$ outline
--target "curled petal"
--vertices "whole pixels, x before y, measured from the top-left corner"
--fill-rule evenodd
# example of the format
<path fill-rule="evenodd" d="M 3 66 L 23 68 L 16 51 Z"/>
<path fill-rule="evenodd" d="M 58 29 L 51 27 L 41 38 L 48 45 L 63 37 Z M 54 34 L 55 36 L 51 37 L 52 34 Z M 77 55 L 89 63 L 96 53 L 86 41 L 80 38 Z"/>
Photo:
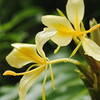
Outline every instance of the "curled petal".
<path fill-rule="evenodd" d="M 35 45 L 20 43 L 14 43 L 16 44 L 12 44 L 12 45 L 14 48 L 10 54 L 6 57 L 6 59 L 9 64 L 10 65 L 17 68 L 20 68 L 29 63 L 33 62 L 37 63 L 41 63 L 45 61 L 37 54 L 36 50 L 36 46 Z"/>
<path fill-rule="evenodd" d="M 51 40 L 57 44 L 59 46 L 64 46 L 68 45 L 71 41 L 73 36 L 71 36 L 73 35 L 69 33 L 73 31 L 73 29 L 70 23 L 67 19 L 66 17 L 58 16 L 46 15 L 48 16 L 43 16 L 42 19 L 43 24 L 46 25 L 50 30 L 50 28 L 56 30 L 57 32 L 52 38 Z"/>
<path fill-rule="evenodd" d="M 41 67 L 36 68 L 36 70 L 34 70 L 34 72 L 27 74 L 23 76 L 20 82 L 19 89 L 19 94 L 20 100 L 25 100 L 25 98 L 26 94 L 31 87 L 40 75 L 45 69 L 47 67 L 43 66 L 39 66 Z"/>
<path fill-rule="evenodd" d="M 85 52 L 85 54 L 86 54 L 92 57 L 96 60 L 100 61 L 100 47 L 93 41 L 89 39 L 85 38 L 84 38 L 82 42 L 83 48 Z"/>
<path fill-rule="evenodd" d="M 42 57 L 45 57 L 45 54 L 43 50 L 43 45 L 56 34 L 56 31 L 54 30 L 49 30 L 45 29 L 45 31 L 42 31 L 37 34 L 35 39 L 36 43 L 37 49 L 39 53 Z"/>
<path fill-rule="evenodd" d="M 68 0 L 68 2 L 66 6 L 66 9 L 67 15 L 69 19 L 76 29 L 78 29 L 81 22 L 83 18 L 84 14 L 84 7 L 85 9 L 83 0 Z"/>

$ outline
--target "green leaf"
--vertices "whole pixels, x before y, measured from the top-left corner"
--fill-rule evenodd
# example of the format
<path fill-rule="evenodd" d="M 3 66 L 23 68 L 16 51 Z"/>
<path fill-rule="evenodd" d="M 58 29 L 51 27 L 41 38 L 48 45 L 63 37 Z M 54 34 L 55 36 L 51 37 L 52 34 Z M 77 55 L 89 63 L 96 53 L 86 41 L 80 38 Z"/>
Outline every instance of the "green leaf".
<path fill-rule="evenodd" d="M 28 8 L 30 9 L 23 10 L 21 11 L 8 22 L 4 24 L 1 24 L 0 27 L 0 32 L 5 32 L 11 29 L 18 24 L 23 21 L 27 18 L 34 16 L 36 16 L 42 12 L 39 8 Z"/>

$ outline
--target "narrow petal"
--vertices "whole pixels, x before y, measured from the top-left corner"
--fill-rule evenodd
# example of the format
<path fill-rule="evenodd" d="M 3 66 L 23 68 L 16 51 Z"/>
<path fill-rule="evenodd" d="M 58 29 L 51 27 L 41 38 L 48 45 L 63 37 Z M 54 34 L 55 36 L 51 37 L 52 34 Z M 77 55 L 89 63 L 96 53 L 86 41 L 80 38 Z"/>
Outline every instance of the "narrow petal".
<path fill-rule="evenodd" d="M 43 16 L 42 19 L 42 23 L 48 27 L 49 28 L 58 29 L 62 27 L 67 29 L 65 30 L 69 30 L 73 28 L 72 27 L 70 23 L 67 19 L 66 17 L 60 16 L 46 15 L 47 16 Z"/>
<path fill-rule="evenodd" d="M 19 88 L 19 92 L 20 100 L 25 100 L 25 97 L 28 91 L 37 79 L 40 75 L 45 69 L 45 66 L 40 66 L 42 67 L 38 67 L 33 73 L 29 73 L 29 74 L 23 76 L 20 82 Z"/>
<path fill-rule="evenodd" d="M 78 29 L 81 22 L 83 18 L 84 14 L 84 7 L 85 9 L 83 0 L 68 0 L 68 2 L 66 6 L 66 9 L 67 15 L 69 19 L 76 29 Z"/>
<path fill-rule="evenodd" d="M 83 48 L 85 52 L 85 54 L 86 54 L 92 57 L 96 60 L 100 61 L 100 47 L 93 41 L 89 39 L 85 38 L 84 39 L 82 42 Z"/>
<path fill-rule="evenodd" d="M 36 50 L 36 46 L 35 45 L 20 43 L 14 43 L 16 44 L 12 44 L 12 45 L 14 48 L 10 54 L 6 57 L 6 59 L 9 64 L 10 65 L 17 68 L 20 68 L 29 63 L 33 62 L 38 63 L 42 63 L 44 60 L 37 54 Z"/>
<path fill-rule="evenodd" d="M 57 44 L 59 46 L 66 46 L 71 42 L 72 38 L 72 36 L 65 36 L 65 37 L 58 34 L 60 33 L 55 33 L 57 34 L 55 36 L 50 39 Z"/>
<path fill-rule="evenodd" d="M 37 34 L 35 39 L 36 43 L 37 49 L 39 53 L 42 57 L 45 57 L 45 54 L 43 50 L 43 45 L 55 35 L 56 31 L 54 30 L 47 30 L 47 29 L 44 31 L 42 31 Z"/>

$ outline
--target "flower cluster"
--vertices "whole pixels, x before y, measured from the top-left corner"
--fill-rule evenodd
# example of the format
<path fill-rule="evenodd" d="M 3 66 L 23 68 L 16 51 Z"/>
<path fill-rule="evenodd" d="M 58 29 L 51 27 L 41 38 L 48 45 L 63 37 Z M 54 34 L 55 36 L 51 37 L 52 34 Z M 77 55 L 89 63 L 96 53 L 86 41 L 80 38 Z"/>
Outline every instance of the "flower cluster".
<path fill-rule="evenodd" d="M 82 21 L 84 16 L 84 9 L 85 9 L 83 0 L 68 0 L 66 7 L 67 18 L 58 8 L 58 10 L 59 16 L 51 15 L 47 15 L 42 17 L 42 22 L 46 27 L 41 32 L 37 33 L 36 38 L 35 37 L 36 44 L 32 44 L 16 43 L 12 44 L 12 45 L 14 48 L 10 54 L 6 57 L 7 62 L 13 67 L 18 68 L 20 68 L 30 63 L 34 63 L 34 64 L 30 66 L 26 72 L 20 73 L 16 73 L 10 70 L 6 71 L 3 75 L 11 75 L 15 76 L 24 75 L 21 80 L 20 82 L 19 91 L 20 100 L 25 100 L 25 96 L 27 92 L 32 85 L 35 81 L 40 76 L 42 72 L 46 71 L 48 68 L 49 65 L 50 69 L 53 89 L 54 87 L 54 78 L 52 70 L 51 64 L 55 63 L 64 62 L 70 62 L 79 65 L 80 63 L 79 61 L 71 59 L 72 58 L 64 58 L 56 60 L 51 61 L 47 58 L 43 49 L 44 44 L 48 41 L 51 40 L 58 45 L 58 48 L 56 50 L 57 52 L 59 48 L 63 46 L 67 46 L 72 40 L 73 39 L 77 44 L 76 48 L 73 51 L 70 57 L 74 56 L 77 51 L 82 44 L 82 46 L 86 55 L 93 57 L 95 60 L 100 61 L 100 48 L 95 42 L 90 39 L 89 39 L 87 34 L 90 33 L 100 27 L 100 24 L 98 24 L 94 26 L 88 30 L 85 30 L 84 25 Z M 45 100 L 45 96 L 44 87 L 46 80 L 46 74 L 43 83 L 43 91 L 42 96 L 43 100 Z M 37 68 L 34 68 L 35 67 Z M 32 69 L 33 68 L 35 69 Z"/>

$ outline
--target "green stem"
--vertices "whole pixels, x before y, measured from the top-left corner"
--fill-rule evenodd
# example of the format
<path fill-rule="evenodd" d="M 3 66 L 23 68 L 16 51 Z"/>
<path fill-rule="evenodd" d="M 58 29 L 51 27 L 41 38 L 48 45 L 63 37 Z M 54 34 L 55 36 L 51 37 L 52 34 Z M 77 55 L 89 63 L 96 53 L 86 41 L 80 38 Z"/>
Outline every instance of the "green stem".
<path fill-rule="evenodd" d="M 63 62 L 67 62 L 72 63 L 76 65 L 82 65 L 80 62 L 80 61 L 69 58 L 62 58 L 60 59 L 52 60 L 47 63 L 50 64 L 54 64 Z"/>

